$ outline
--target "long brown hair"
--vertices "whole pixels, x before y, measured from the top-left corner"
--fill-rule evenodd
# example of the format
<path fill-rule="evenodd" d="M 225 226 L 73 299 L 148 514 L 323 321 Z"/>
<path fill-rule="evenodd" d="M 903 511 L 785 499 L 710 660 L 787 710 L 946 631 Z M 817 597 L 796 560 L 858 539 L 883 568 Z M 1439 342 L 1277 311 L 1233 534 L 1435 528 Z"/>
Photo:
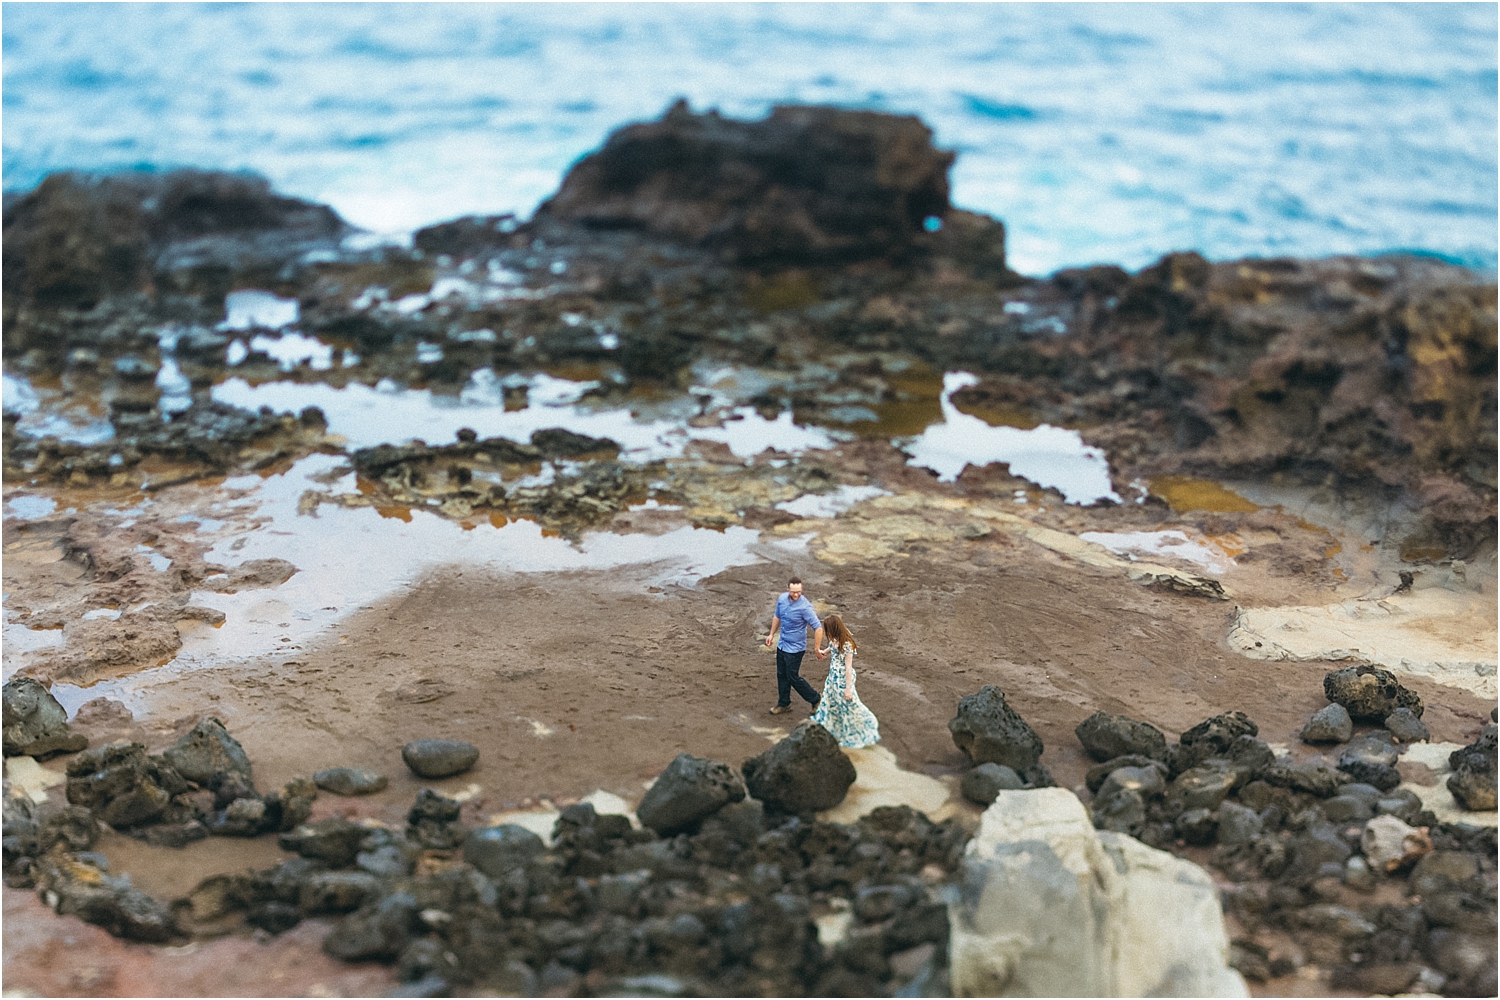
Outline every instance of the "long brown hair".
<path fill-rule="evenodd" d="M 839 614 L 830 614 L 824 620 L 825 631 L 836 649 L 841 649 L 846 642 L 854 649 L 858 650 L 858 645 Z"/>

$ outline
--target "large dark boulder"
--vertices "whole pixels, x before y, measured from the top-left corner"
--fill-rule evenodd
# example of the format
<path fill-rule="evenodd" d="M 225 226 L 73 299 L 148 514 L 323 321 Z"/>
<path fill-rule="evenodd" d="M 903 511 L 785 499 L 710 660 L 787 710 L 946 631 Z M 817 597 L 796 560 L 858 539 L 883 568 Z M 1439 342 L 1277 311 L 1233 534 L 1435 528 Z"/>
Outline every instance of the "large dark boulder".
<path fill-rule="evenodd" d="M 1121 756 L 1138 755 L 1163 761 L 1167 759 L 1168 747 L 1165 735 L 1155 726 L 1120 715 L 1111 715 L 1101 711 L 1093 714 L 1076 727 L 1075 733 L 1083 747 L 1095 761 L 1104 762 Z"/>
<path fill-rule="evenodd" d="M 1022 774 L 1038 764 L 1043 748 L 1042 741 L 1026 722 L 1008 705 L 1004 694 L 997 686 L 986 685 L 977 692 L 960 700 L 956 716 L 948 724 L 954 743 L 977 764 L 989 762 L 1005 765 Z"/>
<path fill-rule="evenodd" d="M 216 775 L 231 773 L 241 775 L 248 780 L 251 775 L 251 764 L 243 748 L 228 732 L 217 718 L 201 719 L 191 731 L 162 753 L 163 757 L 178 773 L 192 781 L 207 785 Z"/>
<path fill-rule="evenodd" d="M 1450 754 L 1450 765 L 1454 771 L 1446 785 L 1454 797 L 1464 808 L 1472 810 L 1495 810 L 1497 805 L 1497 728 L 1494 722 L 1486 725 L 1480 737 L 1472 744 Z"/>
<path fill-rule="evenodd" d="M 1423 713 L 1423 704 L 1419 695 L 1402 685 L 1391 671 L 1367 665 L 1358 665 L 1330 672 L 1324 677 L 1324 692 L 1329 701 L 1343 705 L 1354 721 L 1379 723 L 1398 708 L 1408 708 L 1418 719 Z"/>
<path fill-rule="evenodd" d="M 30 677 L 16 677 L 3 685 L 3 756 L 29 755 L 40 758 L 56 753 L 78 752 L 86 748 L 88 741 L 85 736 L 70 731 L 66 712 L 45 686 Z"/>
<path fill-rule="evenodd" d="M 744 784 L 728 765 L 681 753 L 666 768 L 643 797 L 636 811 L 641 823 L 663 836 L 670 836 L 693 829 L 704 819 L 726 805 L 744 799 L 745 793 Z"/>
<path fill-rule="evenodd" d="M 4 213 L 4 281 L 7 296 L 46 307 L 89 308 L 108 295 L 144 291 L 155 283 L 186 284 L 196 291 L 222 294 L 230 289 L 235 270 L 283 265 L 313 250 L 336 251 L 343 236 L 352 230 L 330 208 L 273 193 L 265 179 L 246 174 L 182 170 L 158 174 L 129 172 L 105 176 L 80 173 L 53 173 L 32 191 L 8 204 Z"/>
<path fill-rule="evenodd" d="M 787 813 L 804 814 L 830 809 L 842 801 L 857 777 L 854 765 L 825 728 L 809 720 L 797 726 L 790 735 L 763 753 L 744 762 L 742 769 L 748 793 L 771 809 Z"/>
<path fill-rule="evenodd" d="M 821 106 L 778 106 L 762 121 L 724 119 L 716 110 L 696 115 L 680 100 L 659 121 L 629 125 L 612 134 L 601 149 L 576 163 L 557 192 L 536 214 L 605 229 L 632 229 L 715 250 L 732 262 L 771 267 L 840 262 L 901 254 L 922 239 L 925 220 L 949 214 L 948 172 L 955 154 L 934 148 L 931 131 L 915 117 Z"/>

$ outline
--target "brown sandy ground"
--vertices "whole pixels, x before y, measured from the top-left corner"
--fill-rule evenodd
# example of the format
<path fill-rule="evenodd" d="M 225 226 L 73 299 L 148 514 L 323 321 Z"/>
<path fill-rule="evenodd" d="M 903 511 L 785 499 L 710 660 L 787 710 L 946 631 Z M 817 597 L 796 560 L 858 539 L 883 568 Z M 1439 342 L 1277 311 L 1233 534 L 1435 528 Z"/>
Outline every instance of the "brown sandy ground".
<path fill-rule="evenodd" d="M 216 714 L 246 747 L 262 788 L 337 765 L 371 767 L 391 776 L 390 788 L 368 799 L 320 796 L 314 818 L 337 814 L 400 822 L 420 783 L 400 762 L 399 747 L 410 739 L 435 736 L 466 739 L 482 750 L 476 769 L 429 785 L 466 799 L 467 820 L 547 800 L 560 805 L 601 788 L 636 802 L 646 782 L 681 751 L 739 764 L 805 715 L 769 716 L 775 694 L 773 657 L 760 645 L 774 595 L 798 572 L 823 611 L 842 611 L 862 644 L 860 694 L 881 719 L 883 741 L 906 768 L 953 780 L 967 766 L 945 729 L 958 699 L 985 684 L 998 684 L 1047 745 L 1043 760 L 1062 786 L 1078 787 L 1088 764 L 1071 730 L 1097 709 L 1151 721 L 1173 736 L 1209 716 L 1238 708 L 1256 720 L 1266 741 L 1293 744 L 1307 716 L 1324 704 L 1320 680 L 1332 663 L 1272 663 L 1245 659 L 1224 644 L 1235 603 L 1154 590 L 1128 581 L 1119 569 L 1087 567 L 1003 529 L 969 540 L 957 531 L 973 513 L 917 500 L 913 482 L 902 482 L 902 493 L 836 519 L 780 525 L 770 533 L 785 538 L 817 529 L 805 555 L 767 547 L 764 562 L 728 570 L 693 587 L 652 588 L 650 568 L 530 575 L 497 574 L 472 565 L 452 565 L 340 622 L 334 633 L 300 651 L 245 665 L 162 673 L 147 689 L 139 722 L 95 710 L 76 721 L 95 743 L 126 736 L 160 748 L 200 714 Z M 389 972 L 337 966 L 320 954 L 314 927 L 264 943 L 242 937 L 202 943 L 191 953 L 126 944 L 42 908 L 29 893 L 5 890 L 7 926 L 26 926 L 25 935 L 4 935 L 6 989 L 42 994 L 378 993 Z M 99 846 L 139 887 L 166 900 L 182 895 L 206 874 L 269 865 L 279 855 L 272 843 L 208 840 L 183 851 L 154 850 L 113 835 Z M 1340 577 L 1329 569 L 1278 575 L 1253 562 L 1229 575 L 1246 603 L 1318 603 Z M 1435 741 L 1473 740 L 1491 705 L 1462 691 L 1415 680 Z M 1015 510 L 1057 527 L 1130 529 L 1147 514 L 1127 508 L 1082 512 L 1037 498 Z M 1270 994 L 1329 991 L 1326 983 L 1277 981 L 1261 987 Z M 859 555 L 832 540 L 862 530 L 877 543 Z M 1277 546 L 1316 550 L 1325 539 L 1291 533 Z M 99 938 L 86 964 L 65 943 Z M 825 665 L 808 656 L 804 673 L 818 685 Z"/>

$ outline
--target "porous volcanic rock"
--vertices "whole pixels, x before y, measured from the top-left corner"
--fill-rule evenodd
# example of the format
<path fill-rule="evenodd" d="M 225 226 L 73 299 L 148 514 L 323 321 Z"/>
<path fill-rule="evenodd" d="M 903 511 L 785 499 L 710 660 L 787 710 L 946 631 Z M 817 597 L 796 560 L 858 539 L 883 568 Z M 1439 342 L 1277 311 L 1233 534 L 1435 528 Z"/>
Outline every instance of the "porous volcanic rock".
<path fill-rule="evenodd" d="M 1353 720 L 1363 722 L 1381 722 L 1397 708 L 1409 708 L 1419 719 L 1423 713 L 1423 704 L 1419 695 L 1400 684 L 1395 675 L 1387 670 L 1367 665 L 1358 665 L 1330 672 L 1324 677 L 1324 692 L 1329 701 L 1343 705 Z"/>
<path fill-rule="evenodd" d="M 1075 733 L 1083 747 L 1095 761 L 1104 762 L 1118 757 L 1135 754 L 1163 761 L 1167 759 L 1168 747 L 1165 735 L 1158 729 L 1148 723 L 1102 712 L 1092 714 L 1075 728 Z"/>
<path fill-rule="evenodd" d="M 66 711 L 43 684 L 29 677 L 16 677 L 3 685 L 3 752 L 5 756 L 27 755 L 40 758 L 56 753 L 80 752 L 88 746 L 87 736 L 70 731 Z"/>
<path fill-rule="evenodd" d="M 1485 726 L 1481 735 L 1474 743 L 1450 754 L 1450 765 L 1454 772 L 1448 780 L 1447 787 L 1464 808 L 1472 810 L 1494 810 L 1497 805 L 1497 747 L 1496 724 L 1490 723 Z"/>
<path fill-rule="evenodd" d="M 1173 748 L 1169 761 L 1174 774 L 1183 772 L 1211 757 L 1224 755 L 1240 736 L 1257 736 L 1259 727 L 1242 712 L 1232 711 L 1215 716 L 1196 725 L 1182 734 L 1177 747 Z"/>
<path fill-rule="evenodd" d="M 442 778 L 466 771 L 475 764 L 479 755 L 478 747 L 463 741 L 440 739 L 421 739 L 406 744 L 402 749 L 402 759 L 414 773 L 426 778 Z"/>
<path fill-rule="evenodd" d="M 748 793 L 770 809 L 799 815 L 829 809 L 842 802 L 857 776 L 854 766 L 825 728 L 809 720 L 798 725 L 790 735 L 763 753 L 744 762 L 742 769 Z"/>
<path fill-rule="evenodd" d="M 969 756 L 976 764 L 990 762 L 1005 765 L 1023 775 L 1038 764 L 1043 748 L 1042 740 L 1035 732 L 1007 702 L 1003 691 L 996 686 L 986 685 L 977 692 L 959 700 L 957 714 L 948 724 L 955 745 Z"/>
<path fill-rule="evenodd" d="M 1382 791 L 1394 789 L 1400 782 L 1401 778 L 1394 765 L 1399 755 L 1397 748 L 1383 740 L 1368 735 L 1348 745 L 1340 756 L 1338 767 L 1356 781 L 1371 785 Z"/>
<path fill-rule="evenodd" d="M 658 777 L 642 799 L 636 811 L 641 822 L 664 837 L 695 828 L 699 822 L 729 803 L 740 801 L 745 795 L 745 788 L 738 775 L 726 764 L 680 753 Z"/>
<path fill-rule="evenodd" d="M 948 172 L 955 154 L 933 148 L 931 131 L 916 117 L 815 106 L 776 106 L 765 120 L 749 122 L 724 118 L 714 111 L 696 115 L 680 100 L 659 121 L 629 125 L 613 133 L 602 148 L 573 166 L 556 194 L 538 209 L 538 214 L 604 229 L 635 229 L 717 251 L 735 263 L 782 266 L 863 259 L 902 253 L 921 239 L 926 220 L 949 212 Z"/>
<path fill-rule="evenodd" d="M 1347 742 L 1353 735 L 1353 723 L 1348 711 L 1341 704 L 1333 703 L 1315 713 L 1301 731 L 1301 741 L 1311 744 Z"/>

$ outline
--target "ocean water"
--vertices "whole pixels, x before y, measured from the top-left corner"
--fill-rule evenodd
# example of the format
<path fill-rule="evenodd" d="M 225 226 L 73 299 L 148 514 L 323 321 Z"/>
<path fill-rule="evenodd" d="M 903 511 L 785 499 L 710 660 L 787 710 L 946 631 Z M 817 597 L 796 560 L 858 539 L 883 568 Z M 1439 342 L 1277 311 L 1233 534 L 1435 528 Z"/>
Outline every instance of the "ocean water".
<path fill-rule="evenodd" d="M 1497 10 L 1494 4 L 1056 4 L 823 5 L 649 4 L 6 4 L 3 10 L 3 186 L 27 189 L 53 169 L 193 166 L 258 171 L 286 192 L 329 203 L 355 224 L 390 234 L 471 212 L 529 214 L 571 164 L 624 122 L 654 118 L 676 97 L 735 116 L 760 117 L 776 102 L 822 102 L 920 115 L 957 158 L 953 202 L 1006 220 L 1013 266 L 1029 274 L 1102 261 L 1140 268 L 1168 250 L 1196 249 L 1213 258 L 1418 250 L 1490 270 L 1497 257 Z"/>

